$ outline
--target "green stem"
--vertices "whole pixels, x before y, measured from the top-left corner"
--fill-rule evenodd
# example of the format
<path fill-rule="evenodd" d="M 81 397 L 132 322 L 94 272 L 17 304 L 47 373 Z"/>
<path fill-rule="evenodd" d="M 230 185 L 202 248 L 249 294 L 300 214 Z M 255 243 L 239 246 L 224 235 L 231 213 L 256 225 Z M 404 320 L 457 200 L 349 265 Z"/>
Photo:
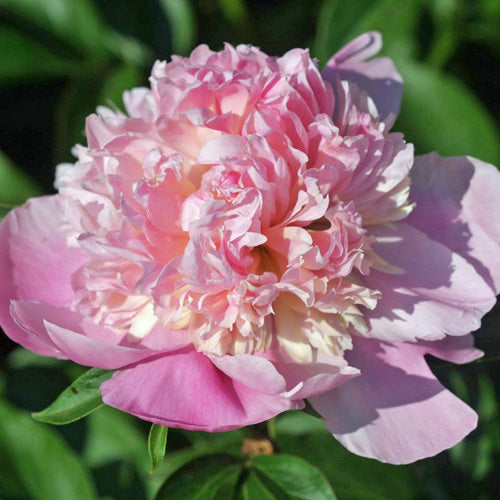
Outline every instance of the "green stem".
<path fill-rule="evenodd" d="M 267 421 L 267 432 L 270 440 L 273 442 L 276 440 L 276 418 L 273 418 Z"/>

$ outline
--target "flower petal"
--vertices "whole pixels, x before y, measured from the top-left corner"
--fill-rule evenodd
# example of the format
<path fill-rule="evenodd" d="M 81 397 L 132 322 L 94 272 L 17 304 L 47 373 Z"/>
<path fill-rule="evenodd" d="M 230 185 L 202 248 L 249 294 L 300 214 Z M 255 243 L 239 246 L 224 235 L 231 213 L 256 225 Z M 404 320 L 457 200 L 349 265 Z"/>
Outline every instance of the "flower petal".
<path fill-rule="evenodd" d="M 69 248 L 59 226 L 60 215 L 63 210 L 63 204 L 58 196 L 48 196 L 29 200 L 25 205 L 10 211 L 0 224 L 0 274 L 2 278 L 2 285 L 0 289 L 0 323 L 6 334 L 13 340 L 41 355 L 60 357 L 64 357 L 61 353 L 35 337 L 28 335 L 16 325 L 10 314 L 10 301 L 14 299 L 43 300 L 59 305 L 70 303 L 73 297 L 73 293 L 70 283 L 70 275 L 87 259 L 78 248 Z"/>
<path fill-rule="evenodd" d="M 389 341 L 408 341 L 418 339 L 433 340 L 443 338 L 445 334 L 462 335 L 479 328 L 481 317 L 495 304 L 495 298 L 491 289 L 466 260 L 443 245 L 430 239 L 427 235 L 411 226 L 403 223 L 399 223 L 391 226 L 378 226 L 370 229 L 370 234 L 377 238 L 377 243 L 373 245 L 374 250 L 386 261 L 404 270 L 402 274 L 389 274 L 373 270 L 362 280 L 366 286 L 381 291 L 382 295 L 373 311 L 366 311 L 369 329 L 366 336 Z"/>
<path fill-rule="evenodd" d="M 216 367 L 234 380 L 236 380 L 247 387 L 269 394 L 277 394 L 284 391 L 286 386 L 285 380 L 272 363 L 266 359 L 258 356 L 247 354 L 240 354 L 231 356 L 227 355 L 223 356 L 212 355 L 208 355 L 209 358 Z"/>
<path fill-rule="evenodd" d="M 266 420 L 286 410 L 302 408 L 303 404 L 298 401 L 292 401 L 283 397 L 266 394 L 245 386 L 227 376 L 215 366 L 206 356 L 191 349 L 184 350 L 154 358 L 138 364 L 132 368 L 118 372 L 101 386 L 101 392 L 105 403 L 143 419 L 162 425 L 192 430 L 217 431 L 226 431 Z"/>
<path fill-rule="evenodd" d="M 155 355 L 158 351 L 121 345 L 118 344 L 124 336 L 98 325 L 76 313 L 64 308 L 58 308 L 48 304 L 31 302 L 15 301 L 12 306 L 12 314 L 18 324 L 30 335 L 51 346 L 65 357 L 83 365 L 107 369 L 116 369 Z"/>
<path fill-rule="evenodd" d="M 416 207 L 409 217 L 408 222 L 425 233 L 432 239 L 446 246 L 466 259 L 496 292 L 500 293 L 500 206 L 498 202 L 500 191 L 500 177 L 495 167 L 471 157 L 462 157 L 442 158 L 436 152 L 428 155 L 417 157 L 411 175 L 412 179 L 411 198 L 416 203 Z"/>
<path fill-rule="evenodd" d="M 366 339 L 356 339 L 354 350 L 348 354 L 349 362 L 361 370 L 362 376 L 353 379 L 331 392 L 312 398 L 312 405 L 325 417 L 325 425 L 343 445 L 356 454 L 395 464 L 405 464 L 434 455 L 456 444 L 477 426 L 477 416 L 473 410 L 443 387 L 430 370 L 424 358 L 425 348 L 417 344 L 392 344 Z"/>
<path fill-rule="evenodd" d="M 8 226 L 9 251 L 13 266 L 12 274 L 17 292 L 15 298 L 23 300 L 37 300 L 61 306 L 70 304 L 74 298 L 70 280 L 71 274 L 83 264 L 89 258 L 80 248 L 67 246 L 67 237 L 62 230 L 62 213 L 65 209 L 65 204 L 60 196 L 48 196 L 29 200 L 25 205 L 10 212 L 3 223 Z"/>
<path fill-rule="evenodd" d="M 327 63 L 322 72 L 323 78 L 330 82 L 335 88 L 337 79 L 350 81 L 358 85 L 363 91 L 367 92 L 375 104 L 380 115 L 385 119 L 390 115 L 398 116 L 402 95 L 402 78 L 389 58 L 381 57 L 366 61 L 366 59 L 376 54 L 382 46 L 381 34 L 377 32 L 368 32 L 353 40 L 333 56 Z"/>

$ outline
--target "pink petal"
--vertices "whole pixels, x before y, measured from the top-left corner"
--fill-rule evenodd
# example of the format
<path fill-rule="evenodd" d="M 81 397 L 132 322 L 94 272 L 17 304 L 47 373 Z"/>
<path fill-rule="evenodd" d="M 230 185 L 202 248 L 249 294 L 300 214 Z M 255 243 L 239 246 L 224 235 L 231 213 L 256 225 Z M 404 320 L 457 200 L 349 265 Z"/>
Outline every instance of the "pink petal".
<path fill-rule="evenodd" d="M 245 386 L 239 382 L 232 379 L 219 370 L 206 356 L 191 349 L 179 351 L 139 363 L 135 367 L 117 372 L 113 377 L 100 386 L 104 403 L 147 420 L 162 425 L 192 430 L 217 431 L 226 431 L 263 421 L 289 409 L 297 409 L 303 407 L 301 402 L 292 401 L 282 397 L 266 394 Z"/>
<path fill-rule="evenodd" d="M 391 226 L 379 226 L 371 228 L 371 234 L 381 240 L 372 247 L 386 261 L 405 270 L 403 274 L 389 274 L 373 270 L 367 276 L 363 276 L 363 281 L 366 286 L 381 291 L 382 295 L 373 311 L 366 311 L 365 316 L 370 324 L 367 336 L 389 341 L 407 341 L 419 338 L 429 340 L 443 338 L 445 333 L 452 335 L 462 335 L 479 328 L 482 316 L 494 306 L 495 298 L 491 289 L 466 260 L 443 245 L 430 239 L 427 235 L 411 226 L 400 222 Z"/>
<path fill-rule="evenodd" d="M 279 366 L 280 371 L 283 371 L 288 384 L 291 388 L 285 395 L 293 400 L 308 398 L 330 391 L 343 384 L 352 378 L 359 375 L 359 370 L 350 366 L 339 368 L 333 364 L 323 363 L 317 363 L 288 365 L 287 367 Z"/>
<path fill-rule="evenodd" d="M 368 32 L 353 40 L 333 56 L 327 63 L 321 75 L 335 87 L 338 79 L 352 82 L 368 93 L 375 103 L 380 114 L 384 119 L 391 115 L 398 116 L 402 95 L 402 78 L 389 58 L 381 57 L 366 61 L 370 57 L 376 54 L 382 46 L 381 34 L 377 32 Z"/>
<path fill-rule="evenodd" d="M 78 249 L 68 248 L 64 236 L 60 233 L 57 217 L 63 210 L 60 198 L 56 196 L 33 199 L 23 206 L 11 211 L 0 224 L 0 274 L 2 278 L 2 285 L 0 289 L 0 323 L 4 331 L 11 339 L 38 354 L 47 356 L 64 357 L 58 350 L 35 337 L 28 334 L 16 325 L 10 314 L 10 300 L 21 298 L 37 300 L 48 300 L 57 304 L 64 304 L 70 302 L 73 294 L 68 278 L 74 270 L 79 267 L 84 259 L 83 255 Z"/>
<path fill-rule="evenodd" d="M 49 345 L 33 336 L 30 335 L 16 325 L 10 313 L 10 302 L 12 298 L 16 297 L 17 293 L 13 277 L 13 265 L 9 250 L 10 221 L 12 220 L 12 215 L 8 214 L 3 220 L 0 225 L 0 274 L 2 278 L 2 285 L 0 288 L 0 323 L 3 330 L 11 339 L 38 354 L 46 356 L 62 357 L 62 354 L 57 351 L 54 347 Z"/>
<path fill-rule="evenodd" d="M 366 339 L 356 339 L 354 349 L 348 355 L 349 363 L 361 369 L 362 375 L 349 381 L 331 392 L 312 398 L 312 403 L 325 419 L 325 425 L 343 445 L 356 454 L 395 464 L 405 464 L 434 455 L 455 445 L 477 426 L 477 417 L 475 412 L 441 385 L 431 372 L 423 356 L 422 347 L 417 344 L 392 344 Z"/>
<path fill-rule="evenodd" d="M 422 354 L 430 354 L 436 357 L 453 363 L 462 364 L 471 362 L 483 356 L 483 352 L 473 346 L 474 340 L 473 335 L 470 334 L 458 337 L 452 337 L 448 336 L 441 340 L 429 342 L 430 341 L 419 341 L 417 346 L 420 346 Z"/>
<path fill-rule="evenodd" d="M 114 369 L 131 364 L 158 353 L 158 351 L 137 347 L 118 345 L 124 336 L 98 325 L 76 313 L 64 308 L 59 308 L 42 303 L 15 301 L 12 306 L 12 314 L 18 325 L 22 327 L 29 336 L 33 336 L 50 346 L 59 353 L 63 353 L 57 357 L 66 357 L 80 364 L 106 369 Z"/>
<path fill-rule="evenodd" d="M 68 305 L 73 301 L 74 296 L 70 281 L 71 274 L 87 261 L 88 257 L 80 248 L 69 247 L 67 243 L 67 237 L 62 231 L 63 220 L 62 216 L 65 209 L 65 203 L 58 195 L 31 199 L 24 205 L 10 212 L 3 223 L 7 225 L 7 237 L 9 241 L 9 254 L 13 265 L 12 276 L 18 293 L 10 298 L 25 300 L 37 300 L 60 306 Z"/>
<path fill-rule="evenodd" d="M 208 355 L 209 358 L 216 367 L 231 378 L 247 387 L 269 394 L 277 394 L 286 390 L 286 385 L 285 380 L 270 361 L 258 356 L 247 354 L 242 354 L 231 356 L 227 355 L 223 356 Z"/>
<path fill-rule="evenodd" d="M 245 138 L 241 136 L 226 134 L 210 140 L 204 144 L 199 153 L 198 158 L 198 162 L 202 164 L 209 164 L 218 163 L 224 159 L 236 158 L 241 157 L 246 147 L 247 142 Z"/>
<path fill-rule="evenodd" d="M 446 246 L 466 259 L 496 292 L 500 293 L 500 174 L 496 168 L 479 160 L 469 157 L 441 158 L 436 152 L 428 155 L 417 157 L 412 172 L 411 200 L 416 202 L 416 209 L 409 215 L 408 222 L 425 233 L 432 239 Z"/>
<path fill-rule="evenodd" d="M 285 387 L 280 389 L 282 395 L 293 400 L 297 400 L 311 397 L 329 391 L 342 384 L 351 378 L 359 375 L 359 370 L 348 365 L 342 357 L 324 354 L 319 351 L 315 353 L 314 360 L 309 363 L 298 363 L 292 359 L 285 349 L 276 346 L 271 349 L 259 354 L 264 358 L 271 362 L 285 383 Z"/>

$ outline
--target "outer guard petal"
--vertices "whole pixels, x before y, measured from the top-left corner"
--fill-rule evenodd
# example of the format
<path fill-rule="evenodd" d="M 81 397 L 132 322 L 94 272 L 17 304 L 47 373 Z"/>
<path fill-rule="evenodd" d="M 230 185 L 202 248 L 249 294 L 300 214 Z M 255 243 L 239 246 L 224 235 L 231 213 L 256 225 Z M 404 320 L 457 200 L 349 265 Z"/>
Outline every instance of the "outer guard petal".
<path fill-rule="evenodd" d="M 12 304 L 12 315 L 18 325 L 25 331 L 25 335 L 29 338 L 35 338 L 56 350 L 58 357 L 66 357 L 82 365 L 97 367 L 105 369 L 117 369 L 155 355 L 158 351 L 145 348 L 141 345 L 135 345 L 126 341 L 126 332 L 119 334 L 109 329 L 96 324 L 90 320 L 68 309 L 55 307 L 44 303 L 16 301 Z"/>
<path fill-rule="evenodd" d="M 410 199 L 416 203 L 416 207 L 406 221 L 419 229 L 433 239 L 446 246 L 466 259 L 496 292 L 500 293 L 500 174 L 494 166 L 470 157 L 441 158 L 436 152 L 416 158 L 411 174 L 412 182 Z"/>
<path fill-rule="evenodd" d="M 41 300 L 57 305 L 65 305 L 73 299 L 73 292 L 70 285 L 70 276 L 87 258 L 78 248 L 67 247 L 66 238 L 60 231 L 60 217 L 64 206 L 58 196 L 48 196 L 29 200 L 25 205 L 11 211 L 0 224 L 0 275 L 2 279 L 0 290 L 0 323 L 4 331 L 12 340 L 41 355 L 61 357 L 62 354 L 34 336 L 30 336 L 16 325 L 10 314 L 10 300 Z"/>
<path fill-rule="evenodd" d="M 109 405 L 157 424 L 193 430 L 216 431 L 225 431 L 264 421 L 286 410 L 302 408 L 304 403 L 278 396 L 266 394 L 245 386 L 229 377 L 219 370 L 206 356 L 187 347 L 181 351 L 165 355 L 140 363 L 129 369 L 119 371 L 101 386 L 103 401 Z"/>
<path fill-rule="evenodd" d="M 455 445 L 477 426 L 477 416 L 473 410 L 443 387 L 430 370 L 424 358 L 427 347 L 419 344 L 392 344 L 366 339 L 356 339 L 354 349 L 348 356 L 350 364 L 361 369 L 362 375 L 349 381 L 331 392 L 312 398 L 312 405 L 325 417 L 325 425 L 341 443 L 351 451 L 359 455 L 395 464 L 405 464 L 434 455 Z M 434 342 L 434 353 L 441 351 L 441 357 L 448 356 L 453 349 L 450 343 L 439 348 L 440 342 Z"/>
<path fill-rule="evenodd" d="M 494 293 L 485 281 L 465 259 L 442 244 L 429 238 L 426 234 L 405 223 L 398 223 L 391 226 L 379 226 L 371 228 L 371 234 L 379 240 L 372 247 L 382 258 L 403 270 L 403 274 L 390 274 L 373 270 L 367 276 L 362 278 L 365 285 L 381 291 L 382 295 L 373 311 L 366 311 L 365 316 L 368 320 L 369 330 L 365 336 L 390 341 L 410 341 L 418 339 L 434 340 L 443 338 L 445 334 L 456 335 L 463 335 L 479 328 L 482 316 L 493 307 L 495 300 Z"/>
<path fill-rule="evenodd" d="M 335 87 L 338 79 L 345 80 L 355 83 L 363 90 L 368 93 L 375 103 L 380 114 L 384 120 L 391 114 L 393 119 L 398 115 L 402 96 L 402 78 L 389 58 L 381 57 L 366 61 L 366 59 L 376 54 L 382 46 L 381 35 L 377 32 L 368 32 L 353 40 L 333 56 L 327 63 L 321 75 Z"/>

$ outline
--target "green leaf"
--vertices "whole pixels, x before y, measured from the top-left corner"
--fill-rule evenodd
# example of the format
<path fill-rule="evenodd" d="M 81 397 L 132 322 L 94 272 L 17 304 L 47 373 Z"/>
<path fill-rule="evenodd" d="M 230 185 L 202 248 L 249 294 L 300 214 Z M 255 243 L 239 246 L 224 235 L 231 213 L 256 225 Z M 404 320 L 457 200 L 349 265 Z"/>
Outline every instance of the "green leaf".
<path fill-rule="evenodd" d="M 8 213 L 12 208 L 14 208 L 13 206 L 9 205 L 0 204 L 0 220 L 2 220 Z"/>
<path fill-rule="evenodd" d="M 167 479 L 160 489 L 155 497 L 155 500 L 206 500 L 231 498 L 242 470 L 242 466 L 234 457 L 227 455 L 211 455 L 202 457 L 189 463 Z M 224 489 L 224 497 L 216 496 L 221 489 Z"/>
<path fill-rule="evenodd" d="M 148 439 L 148 450 L 151 463 L 151 469 L 150 474 L 154 473 L 165 457 L 165 453 L 167 440 L 168 427 L 163 426 L 155 424 L 152 424 L 149 434 Z"/>
<path fill-rule="evenodd" d="M 13 205 L 22 204 L 28 198 L 42 194 L 35 182 L 9 160 L 6 155 L 0 152 L 0 202 L 6 209 L 5 205 Z"/>
<path fill-rule="evenodd" d="M 83 454 L 85 461 L 93 468 L 101 467 L 110 462 L 122 460 L 129 461 L 145 476 L 149 470 L 149 459 L 143 432 L 139 428 L 140 421 L 131 415 L 105 405 L 101 410 L 90 415 L 86 421 L 87 425 L 87 437 Z M 153 480 L 154 477 L 147 480 Z"/>
<path fill-rule="evenodd" d="M 107 35 L 106 28 L 93 4 L 90 0 L 0 0 L 0 7 L 34 24 L 58 37 L 63 41 L 70 44 L 80 53 L 102 51 Z"/>
<path fill-rule="evenodd" d="M 0 448 L 3 454 L 7 455 L 32 500 L 49 500 L 60 499 L 83 500 L 97 500 L 95 488 L 89 473 L 82 465 L 74 453 L 60 437 L 56 432 L 35 422 L 27 415 L 4 402 L 0 402 Z"/>
<path fill-rule="evenodd" d="M 183 55 L 187 55 L 194 44 L 196 37 L 196 19 L 191 4 L 189 0 L 160 0 L 160 3 L 169 22 L 172 33 L 172 49 L 175 54 Z"/>
<path fill-rule="evenodd" d="M 410 61 L 401 62 L 398 66 L 404 80 L 404 89 L 401 113 L 394 129 L 405 133 L 407 140 L 414 143 L 418 154 L 436 151 L 444 156 L 457 155 L 470 155 L 494 164 L 500 164 L 500 137 L 494 121 L 484 106 L 462 82 L 451 76 Z"/>
<path fill-rule="evenodd" d="M 32 414 L 33 418 L 38 421 L 57 425 L 61 425 L 71 423 L 84 417 L 104 405 L 100 394 L 99 387 L 103 382 L 111 377 L 113 372 L 109 370 L 105 370 L 97 368 L 92 368 L 77 379 L 59 395 L 57 399 L 46 409 Z"/>
<path fill-rule="evenodd" d="M 0 66 L 0 83 L 14 83 L 18 84 L 20 79 L 37 79 L 51 77 L 63 77 L 72 72 L 76 65 L 74 61 L 64 59 L 58 56 L 21 32 L 6 26 L 2 26 L 0 30 L 0 48 L 2 52 L 2 63 Z M 43 60 L 43 64 L 39 63 Z"/>
<path fill-rule="evenodd" d="M 300 411 L 292 411 L 285 414 L 277 419 L 277 444 L 284 453 L 299 455 L 320 469 L 335 488 L 336 494 L 343 500 L 385 500 L 389 499 L 412 500 L 419 494 L 419 486 L 415 481 L 413 474 L 409 466 L 394 466 L 354 455 L 339 444 L 319 419 L 307 415 Z"/>
<path fill-rule="evenodd" d="M 10 369 L 20 369 L 37 366 L 38 367 L 57 367 L 61 368 L 69 363 L 65 360 L 39 355 L 22 347 L 17 347 L 8 354 L 8 365 Z"/>
<path fill-rule="evenodd" d="M 458 444 L 450 450 L 450 456 L 454 465 L 460 468 L 463 473 L 477 481 L 485 479 L 494 469 L 496 463 L 495 456 L 500 449 L 500 423 L 498 416 L 500 412 L 495 390 L 495 385 L 487 373 L 479 373 L 476 377 L 468 376 L 455 369 L 447 370 L 447 377 L 454 392 L 460 393 L 460 397 L 470 401 L 472 394 L 479 399 L 476 406 L 479 417 L 479 431 Z"/>
<path fill-rule="evenodd" d="M 206 456 L 223 454 L 232 456 L 236 460 L 241 460 L 244 456 L 240 451 L 243 433 L 239 430 L 229 432 L 213 434 L 191 431 L 185 431 L 186 435 L 195 434 L 194 444 L 190 447 L 175 451 L 168 454 L 161 467 L 161 474 L 165 480 L 170 477 L 187 464 L 193 461 Z M 200 439 L 203 434 L 209 438 L 205 440 Z"/>
<path fill-rule="evenodd" d="M 243 500 L 253 500 L 257 499 L 262 500 L 276 500 L 276 497 L 269 491 L 256 474 L 252 470 L 248 474 L 242 487 Z"/>
<path fill-rule="evenodd" d="M 311 500 L 334 500 L 336 497 L 329 483 L 321 471 L 311 464 L 299 457 L 285 454 L 276 454 L 274 455 L 262 455 L 255 457 L 252 461 L 252 466 L 275 483 L 284 491 L 291 496 L 298 499 Z"/>

